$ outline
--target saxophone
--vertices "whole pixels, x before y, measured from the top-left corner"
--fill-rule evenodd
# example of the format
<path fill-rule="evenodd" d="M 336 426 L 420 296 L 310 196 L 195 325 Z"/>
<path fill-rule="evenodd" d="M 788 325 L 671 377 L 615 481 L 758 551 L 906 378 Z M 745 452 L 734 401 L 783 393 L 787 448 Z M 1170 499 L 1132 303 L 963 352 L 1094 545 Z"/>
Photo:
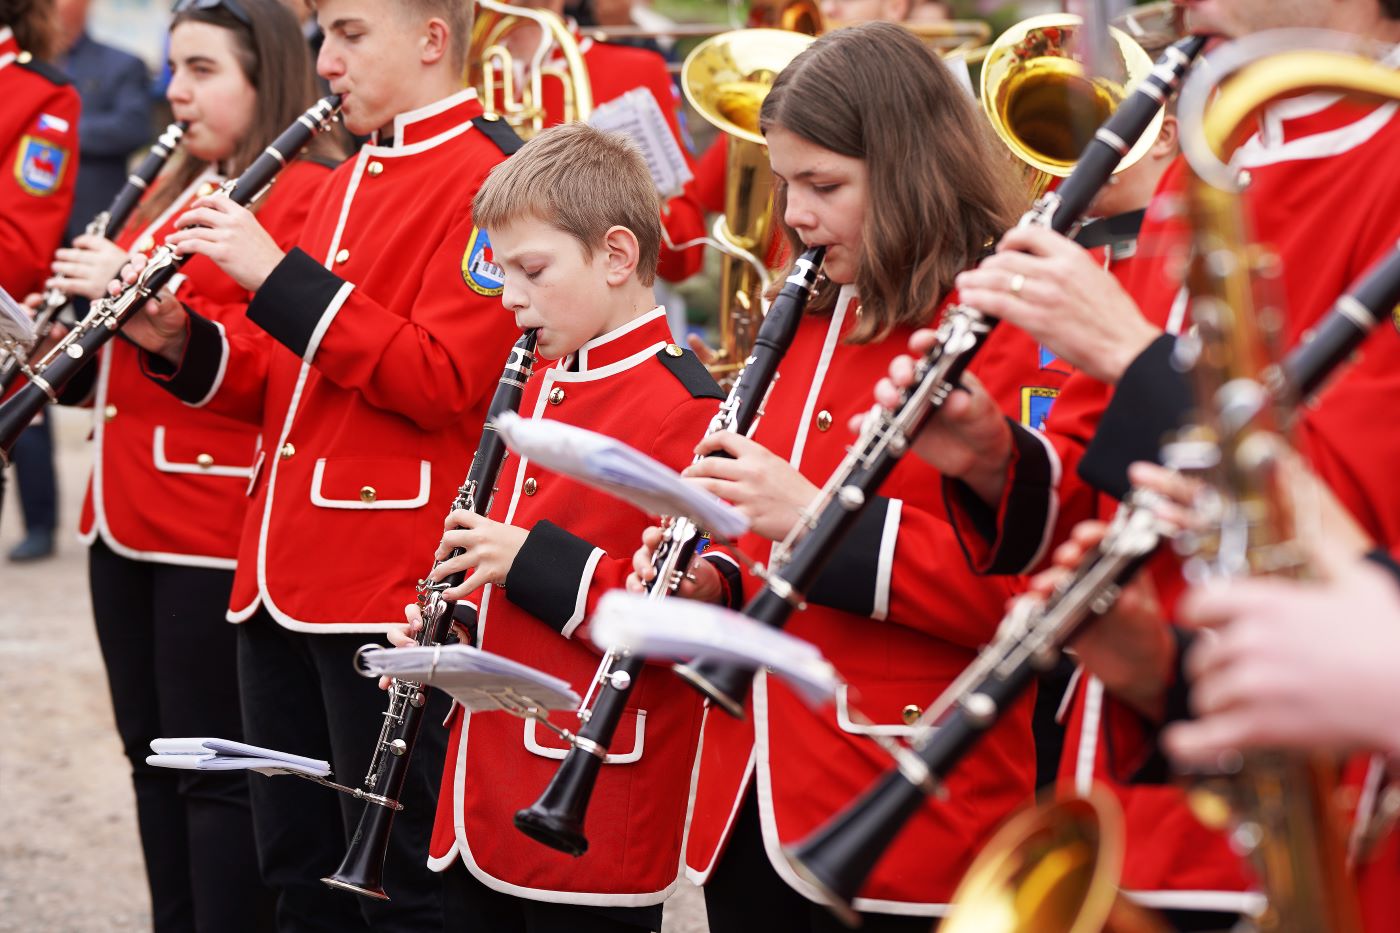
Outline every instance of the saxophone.
<path fill-rule="evenodd" d="M 1335 90 L 1375 99 L 1400 99 L 1400 75 L 1357 53 L 1354 41 L 1330 35 L 1292 32 L 1253 36 L 1230 47 L 1211 74 L 1192 79 L 1182 93 L 1183 150 L 1192 170 L 1186 195 L 1193 229 L 1193 259 L 1186 278 L 1194 333 L 1183 344 L 1196 397 L 1196 416 L 1172 450 L 1179 465 L 1204 479 L 1206 530 L 1192 537 L 1186 569 L 1189 579 L 1228 578 L 1258 575 L 1305 577 L 1310 573 L 1308 555 L 1298 533 L 1296 507 L 1283 474 L 1288 448 L 1285 427 L 1291 400 L 1271 388 L 1282 384 L 1271 350 L 1281 312 L 1263 297 L 1278 268 L 1277 258 L 1253 244 L 1240 200 L 1241 178 L 1225 161 L 1255 115 L 1273 99 L 1300 90 Z M 1328 757 L 1264 749 L 1230 756 L 1192 797 L 1210 803 L 1217 793 L 1231 809 L 1235 843 L 1252 860 L 1268 902 L 1259 927 L 1271 931 L 1360 930 L 1355 888 L 1347 873 L 1344 830 L 1333 802 L 1337 764 Z M 1226 77 L 1230 79 L 1207 111 L 1206 99 Z"/>

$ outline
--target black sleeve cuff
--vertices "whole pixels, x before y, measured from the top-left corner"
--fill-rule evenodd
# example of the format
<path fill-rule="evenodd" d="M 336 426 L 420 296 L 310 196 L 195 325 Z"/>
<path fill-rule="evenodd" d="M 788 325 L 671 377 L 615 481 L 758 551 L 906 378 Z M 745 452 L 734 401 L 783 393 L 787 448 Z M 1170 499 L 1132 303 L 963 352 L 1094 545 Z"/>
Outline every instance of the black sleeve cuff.
<path fill-rule="evenodd" d="M 982 574 L 1019 574 L 1027 571 L 1042 547 L 1052 518 L 1050 505 L 1056 493 L 1055 468 L 1045 444 L 1033 431 L 1008 418 L 1013 448 L 1014 468 L 999 511 L 987 504 L 962 481 L 945 481 L 945 498 L 950 520 L 969 565 Z M 987 560 L 979 564 L 963 536 L 969 528 L 986 542 L 991 552 Z M 965 521 L 952 514 L 955 505 Z"/>
<path fill-rule="evenodd" d="M 825 568 L 804 596 L 808 602 L 864 616 L 871 616 L 875 613 L 880 574 L 879 565 L 890 500 L 878 495 L 864 510 L 848 534 L 844 536 Z"/>
<path fill-rule="evenodd" d="M 247 310 L 248 318 L 301 358 L 306 358 L 316 331 L 328 309 L 346 283 L 299 248 L 293 248 L 275 268 L 255 294 Z"/>
<path fill-rule="evenodd" d="M 1389 573 L 1399 587 L 1400 585 L 1400 564 L 1392 554 L 1380 547 L 1366 554 L 1365 558 Z"/>
<path fill-rule="evenodd" d="M 744 604 L 743 581 L 742 571 L 734 561 L 726 557 L 716 554 L 706 554 L 701 556 L 719 572 L 724 592 L 724 604 L 727 608 L 737 611 L 741 610 Z"/>
<path fill-rule="evenodd" d="M 594 561 L 595 546 L 547 520 L 541 520 L 530 530 L 507 575 L 505 594 L 510 601 L 566 636 L 577 626 L 584 608 L 582 595 L 586 590 Z"/>
<path fill-rule="evenodd" d="M 199 315 L 186 305 L 188 333 L 188 339 L 183 357 L 177 367 L 161 357 L 142 350 L 141 355 L 143 372 L 180 400 L 193 405 L 201 404 L 207 400 L 214 388 L 224 362 L 225 344 L 222 332 L 215 323 Z"/>
<path fill-rule="evenodd" d="M 1131 463 L 1139 461 L 1160 462 L 1162 443 L 1182 425 L 1193 404 L 1192 392 L 1185 376 L 1173 362 L 1176 336 L 1164 334 L 1152 343 L 1128 367 L 1118 385 L 1078 468 L 1081 477 L 1095 487 L 1121 500 L 1130 488 L 1126 470 Z"/>

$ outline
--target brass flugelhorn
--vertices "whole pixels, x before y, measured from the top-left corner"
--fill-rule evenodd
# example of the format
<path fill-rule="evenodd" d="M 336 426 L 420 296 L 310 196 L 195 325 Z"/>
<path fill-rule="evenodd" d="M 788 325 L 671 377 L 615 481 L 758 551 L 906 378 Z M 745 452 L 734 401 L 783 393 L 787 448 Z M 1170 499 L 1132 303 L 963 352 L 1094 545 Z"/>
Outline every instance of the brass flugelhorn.
<path fill-rule="evenodd" d="M 547 81 L 559 83 L 563 109 L 558 122 L 588 121 L 593 109 L 591 82 L 578 45 L 563 20 L 550 11 L 512 6 L 492 0 L 474 0 L 474 15 L 464 83 L 477 90 L 486 113 L 507 121 L 523 139 L 529 139 L 546 127 L 550 119 L 545 110 L 544 90 Z M 523 65 L 523 72 L 517 72 L 517 65 Z"/>

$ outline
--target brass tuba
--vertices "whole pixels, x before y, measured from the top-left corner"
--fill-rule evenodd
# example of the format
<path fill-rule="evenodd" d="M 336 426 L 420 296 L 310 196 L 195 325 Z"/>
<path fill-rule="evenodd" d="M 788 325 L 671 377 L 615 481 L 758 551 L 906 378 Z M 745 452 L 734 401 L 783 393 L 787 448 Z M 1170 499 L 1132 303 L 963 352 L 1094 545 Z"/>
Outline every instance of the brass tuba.
<path fill-rule="evenodd" d="M 1023 20 L 999 36 L 987 50 L 981 67 L 980 102 L 996 134 L 1027 169 L 1027 181 L 1033 198 L 1042 194 L 1053 177 L 1066 177 L 1091 138 L 1135 85 L 1152 71 L 1153 60 L 1130 36 L 1115 27 L 1108 30 L 1116 53 L 1105 65 L 1107 74 L 1089 76 L 1075 53 L 1075 33 L 1082 25 L 1079 17 L 1068 14 L 1050 14 Z M 1139 161 L 1155 142 L 1161 125 L 1160 115 L 1124 157 L 1116 171 L 1121 171 Z"/>
<path fill-rule="evenodd" d="M 593 110 L 591 83 L 578 44 L 563 21 L 550 11 L 512 6 L 492 0 L 474 0 L 473 22 L 464 83 L 477 89 L 487 115 L 495 114 L 509 123 L 522 138 L 528 139 L 546 127 L 550 121 L 545 111 L 544 86 L 550 80 L 560 84 L 564 110 L 558 122 L 587 121 Z"/>
<path fill-rule="evenodd" d="M 714 223 L 711 239 L 722 255 L 719 349 L 710 370 L 722 384 L 727 384 L 747 358 L 764 311 L 764 296 L 772 277 L 762 257 L 769 241 L 773 211 L 773 185 L 766 146 L 759 130 L 760 107 L 778 73 L 814 40 L 810 36 L 791 31 L 768 29 L 748 29 L 720 34 L 698 45 L 687 58 L 682 70 L 682 85 L 688 101 L 703 118 L 727 135 L 725 211 Z"/>

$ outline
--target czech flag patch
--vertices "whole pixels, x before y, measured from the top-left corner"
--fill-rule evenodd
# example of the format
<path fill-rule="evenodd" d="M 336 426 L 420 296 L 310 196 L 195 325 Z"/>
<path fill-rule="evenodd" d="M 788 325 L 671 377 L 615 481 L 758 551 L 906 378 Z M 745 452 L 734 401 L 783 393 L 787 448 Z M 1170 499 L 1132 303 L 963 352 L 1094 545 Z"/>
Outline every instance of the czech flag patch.
<path fill-rule="evenodd" d="M 484 230 L 474 226 L 462 262 L 462 273 L 464 281 L 473 292 L 486 297 L 495 297 L 503 294 L 504 280 L 504 269 L 495 263 L 488 235 Z"/>
<path fill-rule="evenodd" d="M 31 195 L 43 197 L 53 194 L 60 186 L 69 161 L 69 152 L 65 148 L 27 134 L 20 141 L 14 171 L 19 185 Z"/>

